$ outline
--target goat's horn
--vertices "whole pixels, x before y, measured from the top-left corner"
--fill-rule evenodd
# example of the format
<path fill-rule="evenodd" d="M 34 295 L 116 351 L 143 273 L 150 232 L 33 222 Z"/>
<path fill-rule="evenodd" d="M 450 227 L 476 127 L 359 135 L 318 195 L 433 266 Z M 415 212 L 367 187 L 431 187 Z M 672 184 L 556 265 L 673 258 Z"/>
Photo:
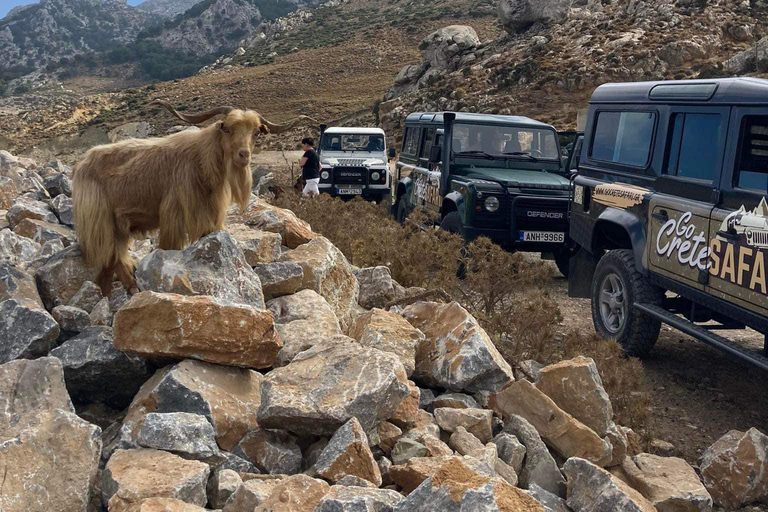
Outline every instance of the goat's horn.
<path fill-rule="evenodd" d="M 160 106 L 164 108 L 180 120 L 191 125 L 196 125 L 214 117 L 218 115 L 227 115 L 235 108 L 227 106 L 219 107 L 203 112 L 196 114 L 182 114 L 177 111 L 167 102 L 160 100 L 154 100 L 148 106 Z"/>
<path fill-rule="evenodd" d="M 262 124 L 268 128 L 271 134 L 279 134 L 287 131 L 293 128 L 297 125 L 304 120 L 308 120 L 314 123 L 319 124 L 316 120 L 308 116 L 303 115 L 299 116 L 291 122 L 286 124 L 280 125 L 271 123 L 259 114 L 259 118 Z"/>

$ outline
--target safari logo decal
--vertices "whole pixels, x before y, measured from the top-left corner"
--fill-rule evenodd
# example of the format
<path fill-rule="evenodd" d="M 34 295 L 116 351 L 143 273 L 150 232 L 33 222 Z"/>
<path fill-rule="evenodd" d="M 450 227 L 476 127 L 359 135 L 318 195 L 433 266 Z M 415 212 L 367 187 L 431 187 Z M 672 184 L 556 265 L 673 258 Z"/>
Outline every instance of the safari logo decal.
<path fill-rule="evenodd" d="M 598 203 L 623 209 L 631 207 L 641 203 L 650 190 L 644 188 L 626 184 L 614 183 L 610 184 L 602 184 L 595 187 L 591 198 Z"/>
<path fill-rule="evenodd" d="M 665 256 L 669 259 L 674 254 L 680 263 L 703 271 L 707 269 L 709 264 L 708 259 L 710 250 L 706 245 L 706 236 L 703 230 L 696 234 L 697 228 L 691 221 L 692 212 L 686 212 L 678 218 L 666 221 L 660 229 L 656 238 L 656 250 L 657 254 Z"/>

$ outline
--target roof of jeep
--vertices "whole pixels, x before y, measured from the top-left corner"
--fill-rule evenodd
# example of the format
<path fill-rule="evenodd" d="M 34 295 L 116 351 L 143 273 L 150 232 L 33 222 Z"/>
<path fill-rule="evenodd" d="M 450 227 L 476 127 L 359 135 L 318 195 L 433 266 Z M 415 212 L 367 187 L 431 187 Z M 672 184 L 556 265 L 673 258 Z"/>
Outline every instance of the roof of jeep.
<path fill-rule="evenodd" d="M 380 128 L 358 127 L 331 127 L 326 129 L 324 133 L 333 134 L 353 134 L 366 135 L 373 134 L 384 135 L 384 130 Z"/>
<path fill-rule="evenodd" d="M 485 124 L 506 125 L 512 125 L 536 128 L 549 128 L 554 129 L 551 125 L 523 116 L 515 116 L 486 114 L 455 112 L 455 122 L 460 123 Z M 443 120 L 444 112 L 419 112 L 410 114 L 405 121 L 411 123 L 420 122 L 438 124 L 443 124 Z"/>
<path fill-rule="evenodd" d="M 625 83 L 610 83 L 599 86 L 593 93 L 589 103 L 663 103 L 733 104 L 743 104 L 768 103 L 768 80 L 746 77 L 737 78 L 639 82 Z M 650 97 L 653 90 L 655 97 Z"/>

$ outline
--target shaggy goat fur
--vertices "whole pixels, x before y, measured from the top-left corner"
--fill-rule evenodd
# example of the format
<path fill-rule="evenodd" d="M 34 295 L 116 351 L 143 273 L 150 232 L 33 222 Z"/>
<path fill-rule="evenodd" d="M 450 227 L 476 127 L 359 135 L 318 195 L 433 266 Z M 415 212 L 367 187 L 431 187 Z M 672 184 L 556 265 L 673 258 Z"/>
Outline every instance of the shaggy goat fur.
<path fill-rule="evenodd" d="M 228 206 L 234 201 L 244 209 L 249 201 L 252 185 L 250 159 L 255 137 L 260 133 L 281 132 L 297 124 L 298 119 L 290 125 L 274 126 L 254 111 L 235 110 L 227 107 L 196 116 L 186 116 L 176 113 L 168 104 L 160 103 L 186 122 L 199 122 L 218 114 L 226 114 L 224 119 L 198 131 L 184 131 L 165 137 L 145 140 L 133 139 L 92 148 L 75 169 L 73 185 L 73 213 L 79 241 L 86 263 L 100 270 L 98 283 L 104 293 L 109 294 L 114 273 L 128 290 L 135 290 L 134 263 L 129 254 L 129 242 L 159 228 L 159 248 L 167 250 L 181 250 L 187 241 L 193 242 L 214 231 L 223 229 Z"/>

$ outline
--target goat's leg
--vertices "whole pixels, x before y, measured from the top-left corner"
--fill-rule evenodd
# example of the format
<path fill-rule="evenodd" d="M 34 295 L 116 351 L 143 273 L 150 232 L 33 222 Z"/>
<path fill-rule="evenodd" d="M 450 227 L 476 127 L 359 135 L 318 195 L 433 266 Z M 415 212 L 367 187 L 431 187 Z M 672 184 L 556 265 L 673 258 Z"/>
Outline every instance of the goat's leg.
<path fill-rule="evenodd" d="M 186 221 L 185 212 L 180 204 L 173 198 L 168 198 L 161 203 L 160 214 L 160 226 L 158 244 L 159 248 L 165 250 L 179 250 L 184 247 L 186 232 Z"/>
<path fill-rule="evenodd" d="M 136 265 L 129 252 L 130 234 L 130 225 L 127 223 L 122 224 L 118 222 L 118 230 L 115 242 L 115 254 L 116 260 L 114 268 L 118 278 L 129 293 L 134 294 L 139 293 L 134 275 Z"/>
<path fill-rule="evenodd" d="M 109 266 L 102 268 L 97 278 L 96 283 L 99 287 L 104 297 L 111 298 L 112 292 L 112 284 L 115 272 L 115 264 L 110 264 Z"/>

